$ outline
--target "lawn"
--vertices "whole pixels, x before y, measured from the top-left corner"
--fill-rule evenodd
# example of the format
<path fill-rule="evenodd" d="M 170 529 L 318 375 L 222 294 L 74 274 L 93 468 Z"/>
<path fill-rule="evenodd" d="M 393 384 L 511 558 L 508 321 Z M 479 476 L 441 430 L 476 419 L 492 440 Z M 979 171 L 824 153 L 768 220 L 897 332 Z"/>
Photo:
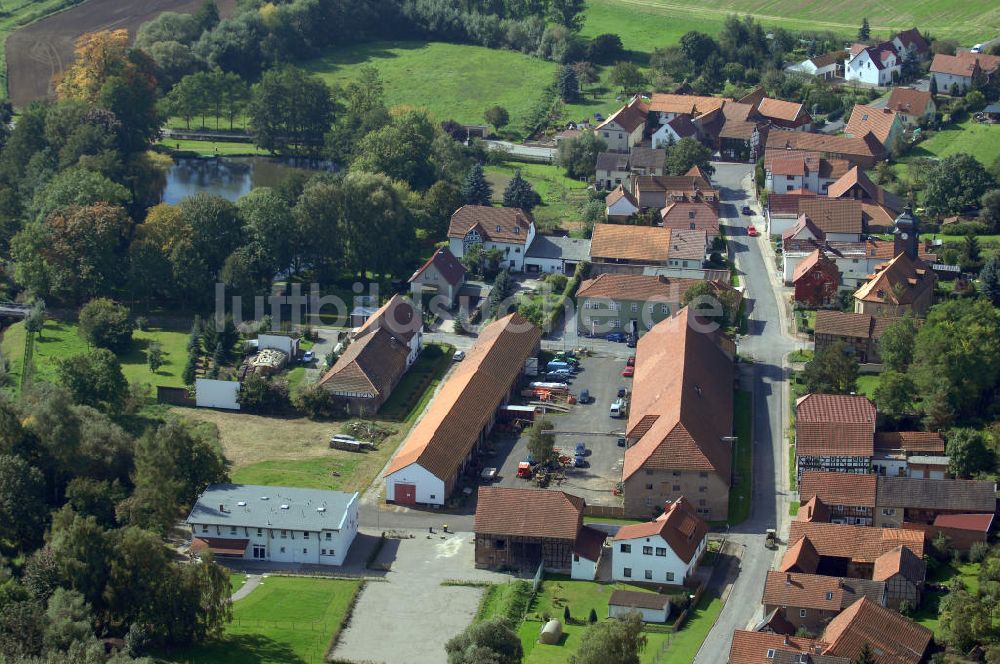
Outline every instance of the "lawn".
<path fill-rule="evenodd" d="M 542 199 L 542 204 L 533 210 L 533 215 L 540 229 L 547 230 L 562 227 L 567 230 L 575 230 L 579 224 L 565 222 L 577 222 L 580 218 L 580 206 L 588 200 L 587 183 L 575 180 L 566 176 L 563 169 L 555 165 L 523 163 L 525 164 L 507 164 L 499 166 L 488 166 L 484 169 L 487 178 L 493 190 L 493 200 L 497 203 L 502 203 L 503 192 L 516 170 L 520 170 L 522 175 L 532 186 Z"/>
<path fill-rule="evenodd" d="M 493 105 L 501 105 L 509 111 L 511 128 L 517 129 L 546 86 L 552 82 L 558 68 L 557 64 L 512 51 L 446 43 L 413 41 L 367 43 L 335 50 L 320 58 L 305 63 L 304 67 L 319 76 L 329 84 L 343 85 L 357 78 L 361 65 L 375 65 L 380 72 L 385 88 L 385 101 L 390 106 L 404 104 L 427 109 L 437 120 L 453 119 L 465 124 L 484 124 L 483 111 Z"/>
<path fill-rule="evenodd" d="M 240 588 L 246 583 L 246 574 L 233 572 L 230 572 L 229 576 L 231 588 L 232 592 L 236 592 Z"/>
<path fill-rule="evenodd" d="M 454 352 L 454 347 L 444 344 L 430 344 L 424 347 L 417 359 L 398 384 L 379 412 L 379 416 L 384 419 L 399 422 L 412 422 L 424 408 L 450 366 Z"/>
<path fill-rule="evenodd" d="M 125 377 L 131 382 L 178 387 L 183 386 L 182 375 L 187 358 L 187 343 L 189 330 L 154 328 L 134 332 L 132 345 L 128 352 L 119 357 Z M 33 362 L 35 379 L 56 382 L 58 361 L 75 355 L 90 352 L 88 345 L 78 334 L 76 323 L 48 319 L 40 336 L 35 340 Z M 9 327 L 3 334 L 3 339 L 0 343 L 0 354 L 7 359 L 14 383 L 19 384 L 22 369 L 25 334 L 23 321 Z M 154 374 L 147 366 L 146 351 L 151 341 L 160 343 L 165 355 L 165 364 Z"/>
<path fill-rule="evenodd" d="M 736 392 L 734 404 L 734 427 L 738 439 L 733 457 L 733 485 L 730 491 L 729 502 L 729 525 L 736 525 L 743 522 L 749 515 L 751 507 L 752 472 L 752 395 L 748 391 L 741 390 Z"/>
<path fill-rule="evenodd" d="M 956 126 L 933 132 L 932 136 L 919 144 L 909 153 L 904 161 L 917 157 L 927 157 L 942 158 L 959 153 L 967 153 L 979 160 L 984 166 L 989 167 L 1000 155 L 1000 125 L 986 125 L 967 119 Z"/>
<path fill-rule="evenodd" d="M 874 393 L 879 384 L 880 378 L 878 374 L 866 374 L 864 375 L 859 375 L 857 381 L 857 392 L 869 398 L 874 398 Z"/>
<path fill-rule="evenodd" d="M 269 576 L 245 598 L 233 605 L 233 620 L 220 640 L 167 656 L 172 662 L 225 664 L 229 663 L 284 664 L 289 662 L 322 663 L 333 634 L 342 627 L 347 611 L 360 587 L 361 581 Z"/>
<path fill-rule="evenodd" d="M 260 149 L 251 143 L 208 140 L 183 140 L 171 138 L 165 138 L 156 144 L 170 151 L 191 152 L 203 156 L 210 156 L 225 155 L 232 156 L 255 155 L 266 155 L 271 153 Z"/>
<path fill-rule="evenodd" d="M 722 608 L 722 600 L 717 596 L 704 593 L 693 613 L 689 616 L 683 627 L 673 637 L 671 643 L 663 650 L 666 656 L 662 661 L 676 664 L 693 662 L 698 651 L 718 618 Z M 655 648 L 664 648 L 663 644 L 666 639 L 666 635 L 654 635 L 661 638 L 655 640 L 651 638 L 646 650 L 642 656 L 642 662 L 653 662 L 656 652 Z"/>
<path fill-rule="evenodd" d="M 624 584 L 599 584 L 594 582 L 572 580 L 564 576 L 547 576 L 535 600 L 529 608 L 528 618 L 517 629 L 525 652 L 524 664 L 542 664 L 566 662 L 578 645 L 587 626 L 587 620 L 591 609 L 595 610 L 599 620 L 607 619 L 607 605 L 611 592 L 617 588 L 643 592 L 649 590 L 643 587 Z M 568 606 L 575 624 L 564 624 L 564 638 L 559 645 L 543 645 L 536 642 L 543 624 L 541 615 L 547 613 L 563 622 L 564 609 Z M 667 637 L 664 631 L 648 631 L 647 636 L 649 643 L 642 655 L 642 662 L 652 662 L 655 653 Z"/>
<path fill-rule="evenodd" d="M 973 593 L 978 592 L 980 563 L 962 563 L 957 568 L 951 563 L 942 564 L 938 563 L 928 566 L 928 583 L 946 584 L 956 577 L 960 579 L 969 591 Z M 946 593 L 942 591 L 928 591 L 924 593 L 923 601 L 919 610 L 914 612 L 912 617 L 918 623 L 934 631 L 936 638 L 941 636 L 938 612 L 940 600 Z"/>
<path fill-rule="evenodd" d="M 942 0 L 938 2 L 915 0 L 878 4 L 863 0 L 848 0 L 838 3 L 804 3 L 793 0 L 725 0 L 711 3 L 679 3 L 674 0 L 589 0 L 583 35 L 591 36 L 607 32 L 620 34 L 627 49 L 646 51 L 677 43 L 681 35 L 692 29 L 715 35 L 728 14 L 752 14 L 767 27 L 781 26 L 788 29 L 833 31 L 851 39 L 855 37 L 862 17 L 867 16 L 874 36 L 887 36 L 891 30 L 903 30 L 915 26 L 940 38 L 949 37 L 962 39 L 970 44 L 995 35 L 1000 29 L 1000 10 L 989 0 Z"/>

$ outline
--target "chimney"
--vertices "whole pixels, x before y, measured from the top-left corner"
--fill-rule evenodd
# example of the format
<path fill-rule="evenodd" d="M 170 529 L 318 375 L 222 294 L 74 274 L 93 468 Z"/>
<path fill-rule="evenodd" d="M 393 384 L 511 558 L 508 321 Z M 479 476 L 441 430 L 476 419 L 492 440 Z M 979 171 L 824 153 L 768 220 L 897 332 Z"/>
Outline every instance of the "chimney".
<path fill-rule="evenodd" d="M 791 573 L 787 572 L 786 573 L 786 585 L 790 585 L 792 584 L 792 580 Z"/>
<path fill-rule="evenodd" d="M 219 511 L 224 513 L 226 511 L 225 508 L 224 504 L 220 504 L 219 507 Z"/>

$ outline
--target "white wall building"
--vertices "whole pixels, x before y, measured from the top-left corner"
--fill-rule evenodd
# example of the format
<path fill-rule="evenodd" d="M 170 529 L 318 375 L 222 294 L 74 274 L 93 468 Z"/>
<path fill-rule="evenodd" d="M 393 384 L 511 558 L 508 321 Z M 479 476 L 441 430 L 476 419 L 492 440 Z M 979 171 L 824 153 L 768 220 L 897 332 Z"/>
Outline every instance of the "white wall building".
<path fill-rule="evenodd" d="M 638 611 L 644 622 L 665 623 L 670 615 L 670 602 L 667 596 L 656 593 L 650 593 L 616 589 L 611 594 L 608 604 L 608 618 L 622 618 L 629 612 Z"/>
<path fill-rule="evenodd" d="M 845 68 L 845 79 L 849 81 L 858 81 L 878 86 L 884 87 L 892 84 L 894 72 L 898 77 L 902 63 L 891 41 L 879 45 L 861 49 L 848 59 Z"/>
<path fill-rule="evenodd" d="M 615 581 L 680 585 L 696 569 L 707 542 L 708 526 L 697 515 L 686 499 L 682 497 L 668 505 L 666 511 L 652 522 L 622 526 L 613 539 L 612 552 L 612 577 Z"/>
<path fill-rule="evenodd" d="M 218 556 L 275 562 L 342 565 L 357 533 L 359 494 L 323 490 L 236 484 L 214 484 L 206 488 L 192 509 L 186 521 L 192 532 L 192 551 L 199 552 L 207 550 Z"/>
<path fill-rule="evenodd" d="M 485 250 L 496 249 L 501 252 L 500 266 L 515 272 L 523 272 L 525 252 L 535 238 L 535 225 L 530 215 L 517 208 L 499 208 L 487 206 L 465 205 L 453 213 L 448 232 L 450 252 L 457 258 L 461 259 L 472 245 L 479 244 Z"/>

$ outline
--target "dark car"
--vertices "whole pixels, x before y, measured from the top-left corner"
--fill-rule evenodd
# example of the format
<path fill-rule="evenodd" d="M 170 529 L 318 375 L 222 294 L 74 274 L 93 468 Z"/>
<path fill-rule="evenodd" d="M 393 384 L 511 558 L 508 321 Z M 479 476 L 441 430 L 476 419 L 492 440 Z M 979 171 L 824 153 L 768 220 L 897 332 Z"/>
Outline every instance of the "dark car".
<path fill-rule="evenodd" d="M 637 344 L 636 338 L 632 335 L 628 335 L 626 339 L 626 343 L 627 347 L 632 348 L 636 348 Z"/>
<path fill-rule="evenodd" d="M 626 447 L 626 438 L 624 437 L 618 437 L 617 440 L 617 446 L 620 447 Z"/>
<path fill-rule="evenodd" d="M 617 395 L 620 398 L 626 396 L 627 392 L 627 388 L 623 386 L 622 386 L 618 388 Z"/>
<path fill-rule="evenodd" d="M 744 205 L 741 210 L 742 214 L 745 215 L 749 215 L 747 216 L 753 215 L 753 212 L 749 205 Z"/>
<path fill-rule="evenodd" d="M 585 389 L 580 392 L 579 403 L 584 404 L 588 404 L 591 400 L 591 396 L 589 390 Z"/>
<path fill-rule="evenodd" d="M 605 337 L 607 341 L 621 343 L 626 341 L 626 334 L 619 332 L 612 332 Z"/>

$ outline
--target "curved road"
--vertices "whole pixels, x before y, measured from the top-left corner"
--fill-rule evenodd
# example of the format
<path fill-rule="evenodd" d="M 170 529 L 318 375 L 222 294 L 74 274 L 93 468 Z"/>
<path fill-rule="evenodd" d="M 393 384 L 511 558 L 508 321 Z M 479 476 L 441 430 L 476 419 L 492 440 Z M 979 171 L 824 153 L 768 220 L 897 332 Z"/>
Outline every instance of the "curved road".
<path fill-rule="evenodd" d="M 747 217 L 740 217 L 739 210 L 744 204 L 754 204 L 749 200 L 751 165 L 717 163 L 713 180 L 720 191 L 722 214 L 730 228 L 729 243 L 739 271 L 743 276 L 749 313 L 748 334 L 741 338 L 739 347 L 740 355 L 754 357 L 755 363 L 753 369 L 754 438 L 752 508 L 750 518 L 731 530 L 730 540 L 743 547 L 739 574 L 719 617 L 695 658 L 695 664 L 716 664 L 727 661 L 734 630 L 746 628 L 761 612 L 761 599 L 765 577 L 777 554 L 763 545 L 766 528 L 776 527 L 784 534 L 788 521 L 787 460 L 785 428 L 788 423 L 785 358 L 789 352 L 804 345 L 789 334 L 785 309 L 778 299 L 776 288 L 781 285 L 773 282 L 765 261 L 770 260 L 766 252 L 767 237 L 751 238 L 746 235 Z M 762 219 L 756 214 L 753 219 L 763 227 Z"/>

